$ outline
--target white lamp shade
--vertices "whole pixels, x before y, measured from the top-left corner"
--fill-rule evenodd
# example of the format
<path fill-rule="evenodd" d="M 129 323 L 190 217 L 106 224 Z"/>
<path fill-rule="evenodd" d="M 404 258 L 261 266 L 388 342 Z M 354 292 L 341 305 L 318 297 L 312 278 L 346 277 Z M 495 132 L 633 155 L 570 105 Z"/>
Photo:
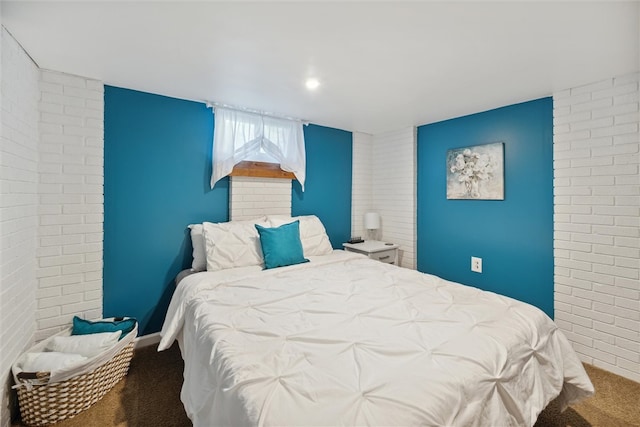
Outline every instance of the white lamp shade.
<path fill-rule="evenodd" d="M 372 212 L 367 212 L 369 213 L 365 213 L 364 219 L 364 223 L 365 229 L 369 230 L 373 230 L 381 228 L 380 227 L 380 217 L 378 213 Z"/>

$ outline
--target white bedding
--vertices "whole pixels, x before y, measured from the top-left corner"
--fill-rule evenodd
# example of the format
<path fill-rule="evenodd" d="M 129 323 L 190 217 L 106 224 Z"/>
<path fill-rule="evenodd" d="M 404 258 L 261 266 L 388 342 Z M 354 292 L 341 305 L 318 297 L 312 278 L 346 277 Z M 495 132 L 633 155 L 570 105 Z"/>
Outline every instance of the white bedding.
<path fill-rule="evenodd" d="M 544 407 L 559 394 L 563 406 L 593 394 L 593 386 L 568 341 L 551 320 L 537 308 L 506 297 L 446 281 L 436 277 L 374 261 L 356 254 L 339 251 L 320 257 L 310 257 L 310 263 L 264 271 L 258 266 L 189 275 L 180 282 L 172 299 L 161 334 L 160 350 L 167 348 L 179 337 L 185 366 L 182 400 L 194 426 L 239 425 L 303 426 L 308 425 L 429 425 L 482 426 L 533 425 Z"/>

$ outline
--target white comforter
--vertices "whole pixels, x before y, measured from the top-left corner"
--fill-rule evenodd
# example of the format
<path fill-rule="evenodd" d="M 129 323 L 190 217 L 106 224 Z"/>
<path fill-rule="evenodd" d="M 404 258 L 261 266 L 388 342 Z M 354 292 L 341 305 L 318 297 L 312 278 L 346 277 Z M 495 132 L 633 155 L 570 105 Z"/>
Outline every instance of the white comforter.
<path fill-rule="evenodd" d="M 181 398 L 195 426 L 234 425 L 276 425 L 283 426 L 328 425 L 409 425 L 484 426 L 533 425 L 539 413 L 558 395 L 566 406 L 593 393 L 593 386 L 568 341 L 551 320 L 537 308 L 500 295 L 449 282 L 430 275 L 377 262 L 352 253 L 337 251 L 328 256 L 311 258 L 311 263 L 263 271 L 259 267 L 195 274 L 181 281 L 172 299 L 162 332 L 161 351 L 180 337 L 185 369 Z"/>

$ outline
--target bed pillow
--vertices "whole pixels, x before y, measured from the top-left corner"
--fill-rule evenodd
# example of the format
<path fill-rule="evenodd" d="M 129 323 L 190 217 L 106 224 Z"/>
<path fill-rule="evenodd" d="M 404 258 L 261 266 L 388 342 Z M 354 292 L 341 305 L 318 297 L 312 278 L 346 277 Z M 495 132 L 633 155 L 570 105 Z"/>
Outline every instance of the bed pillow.
<path fill-rule="evenodd" d="M 214 271 L 232 268 L 259 265 L 263 265 L 263 258 L 258 235 L 255 225 L 269 226 L 265 216 L 257 219 L 241 221 L 234 221 L 222 223 L 203 223 L 203 233 L 206 247 L 207 271 Z"/>
<path fill-rule="evenodd" d="M 281 216 L 268 216 L 271 227 L 275 227 L 298 220 L 300 223 L 300 239 L 302 244 L 305 257 L 331 254 L 333 250 L 331 243 L 327 235 L 326 230 L 322 223 L 316 215 L 310 215 L 306 216 L 291 217 Z"/>
<path fill-rule="evenodd" d="M 117 331 L 121 333 L 119 339 L 125 336 L 135 328 L 136 320 L 132 318 L 121 320 L 108 321 L 104 320 L 94 321 L 90 321 L 82 319 L 77 316 L 73 317 L 72 335 L 82 335 L 109 332 L 115 332 Z"/>
<path fill-rule="evenodd" d="M 87 359 L 87 358 L 78 354 L 74 354 L 55 352 L 41 352 L 37 353 L 28 353 L 24 355 L 20 368 L 26 372 L 52 372 L 80 363 Z"/>
<path fill-rule="evenodd" d="M 194 271 L 206 271 L 206 256 L 205 243 L 203 233 L 203 224 L 192 224 L 188 226 L 190 230 L 191 241 L 193 250 L 192 253 L 193 258 L 192 267 Z"/>
<path fill-rule="evenodd" d="M 107 332 L 83 335 L 61 336 L 54 336 L 47 344 L 45 348 L 47 351 L 65 353 L 69 353 L 78 354 L 90 358 L 108 349 L 117 343 L 121 335 L 121 331 L 116 331 L 112 332 Z"/>
<path fill-rule="evenodd" d="M 260 241 L 262 252 L 264 257 L 265 269 L 268 269 L 309 262 L 309 260 L 304 258 L 303 250 L 300 238 L 299 225 L 299 220 L 294 222 L 282 225 L 278 227 L 268 228 L 258 225 L 254 225 L 260 236 Z"/>

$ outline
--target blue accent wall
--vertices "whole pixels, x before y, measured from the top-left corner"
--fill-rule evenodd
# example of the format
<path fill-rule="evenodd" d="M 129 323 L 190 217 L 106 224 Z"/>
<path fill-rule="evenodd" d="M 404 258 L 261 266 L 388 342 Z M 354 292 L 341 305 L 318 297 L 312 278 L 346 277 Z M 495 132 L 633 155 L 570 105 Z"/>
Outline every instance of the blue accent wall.
<path fill-rule="evenodd" d="M 313 214 L 318 216 L 325 226 L 329 238 L 333 247 L 342 249 L 342 244 L 350 239 L 351 229 L 352 160 L 352 133 L 346 131 L 314 125 L 304 126 L 306 157 L 306 172 L 305 189 L 303 193 L 299 181 L 293 181 L 292 190 L 292 216 Z"/>
<path fill-rule="evenodd" d="M 174 288 L 174 280 L 179 271 L 190 266 L 192 249 L 187 224 L 206 222 L 228 221 L 229 188 L 228 177 L 218 182 L 212 191 L 209 187 L 212 154 L 213 114 L 204 104 L 105 85 L 105 183 L 103 305 L 105 316 L 135 316 L 140 322 L 140 335 L 160 331 Z M 315 214 L 323 221 L 332 244 L 337 248 L 350 237 L 351 207 L 352 133 L 314 125 L 304 126 L 307 166 L 306 186 L 303 194 L 298 182 L 293 180 L 292 197 L 292 215 Z"/>
<path fill-rule="evenodd" d="M 203 104 L 109 86 L 105 86 L 104 237 L 103 307 L 105 316 L 134 316 L 140 321 L 140 335 L 160 331 L 174 287 L 174 279 L 177 273 L 191 264 L 191 242 L 186 226 L 191 223 L 228 220 L 228 178 L 211 190 L 209 186 L 211 168 L 213 121 L 212 111 Z"/>
<path fill-rule="evenodd" d="M 552 134 L 553 130 L 552 97 L 537 100 L 419 127 L 417 153 L 417 253 L 418 269 L 447 279 L 509 296 L 536 306 L 553 318 L 553 177 Z M 505 201 L 446 200 L 446 154 L 448 149 L 482 144 L 504 142 Z M 483 261 L 483 274 L 470 271 L 470 256 L 482 257 Z"/>

